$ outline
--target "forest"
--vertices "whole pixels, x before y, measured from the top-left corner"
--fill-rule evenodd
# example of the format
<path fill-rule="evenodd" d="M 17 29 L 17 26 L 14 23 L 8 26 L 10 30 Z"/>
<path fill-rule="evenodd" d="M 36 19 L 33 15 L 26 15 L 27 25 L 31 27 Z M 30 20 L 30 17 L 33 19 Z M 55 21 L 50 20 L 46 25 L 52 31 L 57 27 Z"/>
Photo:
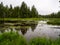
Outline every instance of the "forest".
<path fill-rule="evenodd" d="M 21 7 L 17 6 L 13 8 L 11 4 L 10 7 L 10 8 L 7 6 L 3 6 L 3 3 L 1 1 L 0 8 L 0 18 L 27 18 L 38 17 L 38 13 L 35 7 L 36 6 L 32 6 L 32 7 L 31 11 L 29 7 L 27 7 L 27 6 L 23 1 Z"/>
<path fill-rule="evenodd" d="M 19 6 L 21 7 L 17 6 L 13 8 L 11 4 L 9 8 L 8 5 L 4 6 L 3 3 L 4 2 L 1 2 L 0 7 L 0 18 L 38 18 L 42 17 L 49 18 L 60 18 L 60 11 L 57 13 L 52 13 L 47 15 L 43 15 L 39 14 L 37 10 L 34 5 L 33 5 L 31 9 L 30 10 L 30 6 L 29 8 L 25 2 L 22 2 L 21 6 Z"/>

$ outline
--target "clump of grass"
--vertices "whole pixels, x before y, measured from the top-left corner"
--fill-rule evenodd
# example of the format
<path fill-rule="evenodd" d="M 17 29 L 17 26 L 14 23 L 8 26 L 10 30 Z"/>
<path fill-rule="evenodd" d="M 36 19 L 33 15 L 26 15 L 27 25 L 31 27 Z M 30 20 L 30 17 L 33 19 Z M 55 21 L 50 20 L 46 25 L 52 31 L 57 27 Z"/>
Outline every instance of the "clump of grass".
<path fill-rule="evenodd" d="M 47 24 L 58 25 L 60 25 L 60 22 L 54 21 L 50 21 L 48 22 L 47 23 Z"/>
<path fill-rule="evenodd" d="M 55 45 L 60 45 L 60 37 L 55 40 Z"/>
<path fill-rule="evenodd" d="M 60 19 L 58 18 L 54 19 L 48 19 L 50 20 L 46 23 L 49 24 L 56 25 L 60 25 Z"/>
<path fill-rule="evenodd" d="M 17 32 L 7 32 L 0 34 L 0 45 L 27 45 L 27 43 L 25 39 L 24 40 L 23 36 L 19 35 Z"/>
<path fill-rule="evenodd" d="M 30 45 L 60 45 L 60 40 L 59 39 L 57 40 L 53 40 L 45 38 L 43 38 L 37 37 L 39 38 L 34 38 L 31 40 L 30 41 Z"/>

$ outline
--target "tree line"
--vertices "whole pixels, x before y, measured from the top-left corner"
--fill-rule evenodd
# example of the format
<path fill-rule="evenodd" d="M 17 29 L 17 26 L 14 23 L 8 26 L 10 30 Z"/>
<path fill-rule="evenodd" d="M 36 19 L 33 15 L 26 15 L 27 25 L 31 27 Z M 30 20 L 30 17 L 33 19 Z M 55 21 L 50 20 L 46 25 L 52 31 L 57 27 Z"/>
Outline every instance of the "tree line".
<path fill-rule="evenodd" d="M 13 8 L 11 4 L 10 7 L 10 8 L 6 5 L 7 6 L 3 6 L 3 2 L 1 2 L 0 7 L 0 18 L 29 18 L 38 17 L 38 13 L 34 5 L 32 7 L 30 11 L 30 8 L 25 4 L 27 3 L 23 2 L 22 3 L 21 7 L 17 6 Z"/>
<path fill-rule="evenodd" d="M 9 8 L 8 5 L 4 6 L 2 1 L 0 4 L 0 18 L 35 18 L 39 17 L 40 19 L 40 17 L 49 18 L 60 18 L 60 10 L 58 13 L 54 13 L 47 15 L 39 15 L 37 10 L 36 9 L 34 5 L 32 7 L 30 11 L 30 9 L 26 4 L 25 2 L 22 2 L 21 7 L 17 6 L 13 8 L 11 4 Z"/>
<path fill-rule="evenodd" d="M 60 18 L 60 11 L 57 13 L 52 13 L 48 15 L 39 15 L 39 17 L 48 18 Z"/>

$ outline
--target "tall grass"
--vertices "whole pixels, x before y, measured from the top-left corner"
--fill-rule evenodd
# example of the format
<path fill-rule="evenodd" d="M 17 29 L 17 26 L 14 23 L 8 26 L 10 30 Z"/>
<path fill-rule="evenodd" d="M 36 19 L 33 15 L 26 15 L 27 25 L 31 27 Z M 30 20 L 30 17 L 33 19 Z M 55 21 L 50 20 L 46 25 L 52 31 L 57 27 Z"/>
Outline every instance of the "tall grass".
<path fill-rule="evenodd" d="M 6 32 L 1 34 L 0 35 L 0 45 L 60 45 L 60 38 L 59 38 L 55 40 L 44 38 L 39 37 L 31 39 L 29 42 L 26 41 L 24 37 L 20 35 L 16 32 Z"/>
<path fill-rule="evenodd" d="M 53 19 L 48 19 L 50 20 L 46 23 L 49 24 L 56 25 L 60 25 L 60 18 L 51 18 Z"/>
<path fill-rule="evenodd" d="M 27 43 L 25 39 L 23 38 L 24 37 L 15 32 L 6 32 L 1 34 L 0 35 L 0 45 L 27 45 Z"/>
<path fill-rule="evenodd" d="M 39 36 L 38 38 L 34 38 L 31 40 L 30 41 L 30 45 L 60 45 L 60 38 L 55 40 L 45 38 L 41 38 Z"/>
<path fill-rule="evenodd" d="M 42 20 L 44 18 L 0 18 L 0 20 L 8 21 L 13 20 L 11 21 L 23 20 L 29 21 L 32 20 L 37 21 L 38 20 Z"/>

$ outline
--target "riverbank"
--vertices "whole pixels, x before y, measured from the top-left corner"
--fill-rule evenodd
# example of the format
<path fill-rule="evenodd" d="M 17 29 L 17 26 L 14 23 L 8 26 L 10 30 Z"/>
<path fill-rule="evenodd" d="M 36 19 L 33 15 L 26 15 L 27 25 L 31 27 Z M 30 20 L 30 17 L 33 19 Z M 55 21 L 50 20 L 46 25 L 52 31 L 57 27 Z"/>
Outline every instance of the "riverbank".
<path fill-rule="evenodd" d="M 43 20 L 47 21 L 47 24 L 58 25 L 60 25 L 60 18 L 0 18 L 0 21 L 1 23 L 6 22 L 14 22 L 25 21 L 38 21 L 42 20 L 45 21 Z"/>
<path fill-rule="evenodd" d="M 8 21 L 9 20 L 13 21 L 22 20 L 27 20 L 25 21 L 34 20 L 42 20 L 44 18 L 0 18 L 0 20 Z"/>
<path fill-rule="evenodd" d="M 14 32 L 10 31 L 12 32 L 8 32 L 2 33 L 0 35 L 0 45 L 60 45 L 60 38 L 56 39 L 56 40 L 44 38 L 45 37 L 40 38 L 42 37 L 37 37 L 30 40 L 31 41 L 26 41 L 26 39 L 22 36 L 17 33 L 18 32 Z"/>
<path fill-rule="evenodd" d="M 49 22 L 48 20 L 47 24 L 57 25 L 60 25 L 60 18 L 49 18 Z"/>

